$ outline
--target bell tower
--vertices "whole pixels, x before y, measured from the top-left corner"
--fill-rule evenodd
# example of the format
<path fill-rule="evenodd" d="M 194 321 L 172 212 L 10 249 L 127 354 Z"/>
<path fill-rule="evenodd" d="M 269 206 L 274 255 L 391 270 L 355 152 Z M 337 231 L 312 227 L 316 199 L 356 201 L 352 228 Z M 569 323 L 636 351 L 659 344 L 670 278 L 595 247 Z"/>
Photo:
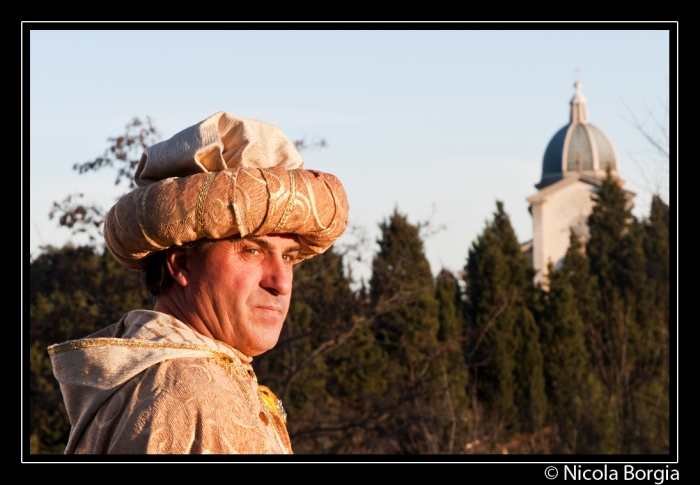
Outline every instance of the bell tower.
<path fill-rule="evenodd" d="M 569 244 L 569 234 L 572 227 L 585 244 L 588 238 L 587 220 L 593 208 L 596 194 L 609 168 L 613 177 L 618 177 L 618 160 L 617 153 L 610 139 L 598 128 L 589 122 L 586 99 L 581 90 L 582 85 L 578 81 L 574 84 L 575 92 L 570 102 L 570 122 L 556 132 L 546 147 L 543 158 L 541 179 L 535 186 L 539 191 L 527 199 L 530 204 L 529 209 L 533 219 L 533 238 L 530 249 L 532 253 L 532 263 L 536 272 L 535 283 L 546 286 L 547 265 L 551 261 L 556 268 L 561 266 Z M 630 201 L 635 194 L 626 191 Z"/>

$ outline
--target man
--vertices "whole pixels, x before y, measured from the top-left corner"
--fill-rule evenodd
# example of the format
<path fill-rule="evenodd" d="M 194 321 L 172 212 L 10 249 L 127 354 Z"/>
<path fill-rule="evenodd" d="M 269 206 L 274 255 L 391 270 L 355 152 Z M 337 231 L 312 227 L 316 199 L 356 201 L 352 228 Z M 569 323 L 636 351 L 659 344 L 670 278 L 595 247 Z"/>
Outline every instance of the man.
<path fill-rule="evenodd" d="M 325 251 L 346 230 L 348 207 L 343 187 L 333 175 L 302 169 L 303 161 L 290 140 L 272 125 L 221 112 L 146 150 L 134 174 L 138 188 L 120 199 L 107 216 L 104 231 L 106 246 L 124 266 L 144 272 L 148 290 L 157 298 L 154 310 L 135 310 L 124 315 L 120 321 L 84 339 L 54 345 L 48 348 L 72 426 L 66 453 L 292 453 L 282 404 L 267 387 L 259 386 L 251 365 L 252 358 L 275 346 L 290 304 L 293 264 Z"/>

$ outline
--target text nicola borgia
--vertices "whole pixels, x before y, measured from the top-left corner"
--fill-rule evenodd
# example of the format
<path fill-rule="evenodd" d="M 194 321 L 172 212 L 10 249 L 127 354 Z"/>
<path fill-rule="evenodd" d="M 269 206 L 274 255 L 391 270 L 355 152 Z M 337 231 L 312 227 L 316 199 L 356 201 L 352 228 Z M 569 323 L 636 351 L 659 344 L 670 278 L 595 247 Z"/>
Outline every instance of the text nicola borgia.
<path fill-rule="evenodd" d="M 578 465 L 574 466 L 564 465 L 564 480 L 616 480 L 620 479 L 625 480 L 633 480 L 654 481 L 655 485 L 660 485 L 666 481 L 671 480 L 679 480 L 679 474 L 678 470 L 670 469 L 668 465 L 661 465 L 657 468 L 643 467 L 636 468 L 631 465 L 625 465 L 622 473 L 612 467 L 610 470 L 606 464 L 603 468 L 589 468 Z"/>

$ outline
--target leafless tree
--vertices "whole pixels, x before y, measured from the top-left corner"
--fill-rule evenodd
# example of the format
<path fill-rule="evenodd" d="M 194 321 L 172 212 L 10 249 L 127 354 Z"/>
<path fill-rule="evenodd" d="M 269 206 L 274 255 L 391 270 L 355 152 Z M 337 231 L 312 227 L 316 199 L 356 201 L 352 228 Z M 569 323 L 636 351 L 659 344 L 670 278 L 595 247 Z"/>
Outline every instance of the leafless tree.
<path fill-rule="evenodd" d="M 636 184 L 642 187 L 652 196 L 656 195 L 666 199 L 669 189 L 670 161 L 669 102 L 659 102 L 659 105 L 651 107 L 645 105 L 645 112 L 643 116 L 639 116 L 626 104 L 627 116 L 623 118 L 634 127 L 642 136 L 649 147 L 639 153 L 640 157 L 630 153 L 630 157 L 637 167 L 643 179 L 643 184 Z"/>
<path fill-rule="evenodd" d="M 82 174 L 93 171 L 98 171 L 104 168 L 110 168 L 118 170 L 114 185 L 121 185 L 125 180 L 128 184 L 127 191 L 135 187 L 133 176 L 142 154 L 145 149 L 159 140 L 160 136 L 150 116 L 143 119 L 136 117 L 126 124 L 124 134 L 108 138 L 108 146 L 103 154 L 92 160 L 74 164 L 73 169 Z M 67 196 L 63 201 L 54 203 L 49 215 L 50 219 L 57 218 L 59 226 L 65 227 L 71 230 L 73 234 L 83 233 L 87 235 L 92 245 L 101 239 L 101 228 L 107 212 L 99 205 L 83 202 L 83 194 L 75 193 Z"/>

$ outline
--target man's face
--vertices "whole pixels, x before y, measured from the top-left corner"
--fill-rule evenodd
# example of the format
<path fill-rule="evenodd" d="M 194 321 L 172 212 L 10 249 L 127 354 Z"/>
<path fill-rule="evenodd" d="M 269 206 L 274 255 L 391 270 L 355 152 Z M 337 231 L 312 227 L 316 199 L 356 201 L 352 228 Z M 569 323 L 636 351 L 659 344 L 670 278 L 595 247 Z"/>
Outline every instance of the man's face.
<path fill-rule="evenodd" d="M 269 235 L 260 237 L 230 238 L 215 241 L 209 249 L 188 253 L 187 264 L 191 280 L 187 297 L 189 305 L 200 317 L 213 337 L 234 347 L 249 356 L 256 356 L 276 346 L 289 307 L 292 289 L 292 265 L 299 252 L 299 246 L 294 235 Z"/>

